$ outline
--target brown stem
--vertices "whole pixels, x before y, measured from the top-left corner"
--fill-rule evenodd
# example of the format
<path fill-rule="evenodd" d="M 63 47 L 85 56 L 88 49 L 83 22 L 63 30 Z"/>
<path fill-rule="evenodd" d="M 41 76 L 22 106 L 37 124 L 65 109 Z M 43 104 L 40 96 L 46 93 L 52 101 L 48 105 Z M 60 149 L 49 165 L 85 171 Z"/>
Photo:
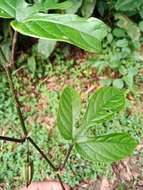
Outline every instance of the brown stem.
<path fill-rule="evenodd" d="M 12 43 L 12 50 L 11 54 L 10 67 L 13 68 L 15 67 L 15 59 L 16 45 L 17 41 L 18 33 L 17 31 L 14 31 Z"/>
<path fill-rule="evenodd" d="M 61 178 L 59 174 L 57 174 L 58 179 L 60 183 L 63 190 L 66 190 Z"/>
<path fill-rule="evenodd" d="M 28 137 L 29 142 L 35 147 L 35 148 L 42 156 L 48 163 L 52 168 L 54 171 L 57 171 L 57 169 L 47 157 L 45 154 L 40 148 L 33 140 L 31 137 Z"/>
<path fill-rule="evenodd" d="M 35 147 L 35 148 L 42 156 L 48 163 L 56 173 L 57 169 L 58 170 L 53 164 L 47 157 L 45 154 L 40 148 L 33 140 L 31 137 L 28 137 L 29 142 Z M 66 190 L 63 183 L 59 174 L 57 174 L 57 176 L 63 190 Z"/>
<path fill-rule="evenodd" d="M 72 150 L 74 146 L 72 143 L 69 147 L 69 148 L 67 152 L 67 154 L 63 163 L 59 168 L 61 170 L 63 170 L 64 169 L 69 158 Z"/>
<path fill-rule="evenodd" d="M 0 51 L 3 57 L 7 64 L 8 65 L 4 66 L 5 72 L 6 72 L 9 84 L 13 97 L 15 101 L 17 111 L 17 115 L 18 114 L 21 125 L 22 128 L 25 136 L 27 136 L 28 133 L 26 128 L 24 119 L 22 114 L 21 110 L 20 106 L 21 108 L 16 92 L 14 86 L 13 80 L 11 74 L 10 68 L 8 64 L 8 61 L 4 54 L 2 49 L 0 47 Z"/>
<path fill-rule="evenodd" d="M 24 119 L 21 109 L 20 103 L 16 93 L 10 69 L 14 67 L 14 65 L 15 59 L 14 61 L 16 47 L 17 37 L 18 33 L 16 32 L 14 32 L 13 40 L 12 45 L 12 52 L 10 61 L 8 61 L 6 57 L 1 48 L 0 46 L 0 51 L 4 59 L 7 64 L 4 68 L 6 72 L 8 79 L 9 85 L 12 92 L 13 97 L 15 101 L 17 111 L 18 115 L 21 125 L 22 128 L 24 133 L 25 139 L 27 139 L 35 148 L 42 156 L 48 163 L 55 172 L 57 171 L 57 169 L 53 164 L 47 157 L 44 153 L 39 147 L 33 140 L 31 137 L 28 137 L 28 133 L 26 128 Z M 65 190 L 64 184 L 63 183 L 59 174 L 57 174 L 57 176 L 61 185 L 62 189 Z"/>
<path fill-rule="evenodd" d="M 26 138 L 17 139 L 17 138 L 8 137 L 4 136 L 0 136 L 0 140 L 13 142 L 20 143 L 24 143 L 26 139 Z"/>

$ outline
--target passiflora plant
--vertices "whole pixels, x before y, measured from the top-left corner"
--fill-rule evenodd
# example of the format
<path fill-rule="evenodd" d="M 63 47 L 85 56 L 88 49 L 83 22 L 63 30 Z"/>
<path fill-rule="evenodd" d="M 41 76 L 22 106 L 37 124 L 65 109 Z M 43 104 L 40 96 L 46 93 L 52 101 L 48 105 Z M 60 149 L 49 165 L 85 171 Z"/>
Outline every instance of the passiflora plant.
<path fill-rule="evenodd" d="M 30 4 L 23 0 L 0 0 L 0 17 L 8 19 L 11 19 L 11 25 L 15 32 L 13 38 L 11 58 L 8 60 L 0 46 L 0 53 L 6 64 L 3 65 L 7 74 L 9 83 L 15 102 L 21 126 L 23 130 L 24 136 L 20 139 L 9 137 L 0 136 L 0 140 L 5 140 L 20 143 L 31 143 L 47 162 L 55 172 L 60 182 L 63 189 L 65 189 L 59 173 L 60 169 L 64 168 L 73 148 L 75 148 L 80 155 L 85 159 L 92 161 L 113 162 L 124 158 L 132 153 L 137 144 L 137 143 L 129 134 L 123 133 L 106 134 L 102 136 L 93 135 L 91 131 L 94 128 L 99 124 L 112 119 L 115 113 L 119 112 L 124 107 L 125 99 L 123 92 L 121 90 L 111 87 L 102 88 L 96 91 L 91 97 L 87 108 L 82 120 L 80 120 L 81 100 L 77 92 L 72 87 L 66 87 L 61 94 L 57 119 L 57 125 L 63 138 L 69 141 L 69 149 L 65 158 L 65 161 L 57 168 L 44 153 L 29 135 L 17 95 L 15 89 L 11 73 L 11 67 L 14 63 L 14 58 L 16 39 L 16 33 L 18 32 L 25 35 L 41 39 L 61 41 L 70 43 L 90 52 L 101 52 L 101 42 L 108 32 L 109 28 L 101 20 L 94 18 L 89 18 L 87 19 L 79 17 L 75 15 L 67 14 L 48 14 L 48 10 L 65 9 L 71 6 L 71 1 L 67 1 L 59 3 L 53 0 L 37 0 L 34 4 Z M 33 164 L 30 159 L 29 151 L 27 151 L 26 178 L 26 183 L 28 186 L 31 182 L 33 173 Z"/>
<path fill-rule="evenodd" d="M 113 87 L 103 87 L 98 90 L 90 97 L 88 105 L 82 120 L 79 122 L 81 106 L 81 102 L 80 97 L 74 89 L 70 87 L 66 87 L 63 91 L 61 96 L 58 114 L 57 120 L 57 124 L 60 132 L 63 137 L 67 140 L 72 142 L 71 146 L 75 146 L 76 150 L 83 156 L 84 160 L 85 158 L 92 161 L 109 162 L 120 160 L 131 154 L 137 144 L 135 140 L 127 133 L 119 133 L 109 134 L 101 136 L 93 135 L 89 131 L 104 122 L 112 119 L 115 113 L 119 112 L 123 108 L 125 103 L 125 99 L 124 95 L 122 91 Z"/>

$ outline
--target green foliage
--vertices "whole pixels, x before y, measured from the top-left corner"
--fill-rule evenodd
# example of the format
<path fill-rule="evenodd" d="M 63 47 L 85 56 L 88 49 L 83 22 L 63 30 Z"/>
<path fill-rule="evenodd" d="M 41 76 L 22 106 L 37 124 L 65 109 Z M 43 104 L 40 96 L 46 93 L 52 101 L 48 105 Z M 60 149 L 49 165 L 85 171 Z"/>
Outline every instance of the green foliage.
<path fill-rule="evenodd" d="M 138 74 L 141 67 L 141 61 L 142 57 L 139 51 L 142 31 L 142 21 L 135 23 L 132 15 L 143 17 L 142 8 L 142 2 L 129 0 L 125 2 L 118 0 L 117 2 L 100 0 L 98 1 L 89 0 L 77 1 L 71 0 L 62 2 L 50 0 L 38 0 L 26 2 L 27 1 L 0 0 L 0 18 L 13 18 L 11 25 L 14 29 L 22 34 L 33 37 L 40 38 L 37 48 L 39 55 L 33 54 L 27 58 L 27 65 L 25 66 L 32 75 L 29 80 L 37 81 L 36 75 L 42 80 L 38 87 L 49 100 L 48 107 L 45 112 L 54 115 L 56 111 L 58 98 L 58 91 L 51 92 L 47 91 L 47 86 L 41 86 L 44 80 L 41 78 L 48 74 L 48 76 L 64 74 L 69 70 L 73 74 L 74 82 L 78 81 L 83 70 L 76 65 L 74 65 L 74 61 L 67 61 L 66 67 L 64 57 L 56 57 L 59 64 L 55 69 L 39 56 L 43 55 L 44 60 L 48 58 L 55 46 L 56 41 L 62 41 L 70 43 L 90 52 L 100 52 L 103 47 L 103 54 L 97 55 L 92 62 L 99 72 L 110 69 L 110 74 L 113 70 L 117 75 L 113 79 L 111 75 L 107 80 L 101 81 L 108 86 L 113 85 L 113 87 L 105 87 L 100 89 L 90 97 L 87 110 L 81 109 L 80 98 L 76 91 L 70 87 L 66 87 L 61 95 L 59 109 L 57 119 L 57 125 L 64 141 L 55 130 L 54 138 L 47 129 L 41 128 L 42 124 L 37 124 L 34 120 L 30 124 L 27 118 L 28 128 L 39 145 L 48 152 L 54 152 L 54 156 L 56 164 L 65 158 L 60 153 L 59 147 L 67 148 L 68 144 L 72 142 L 75 147 L 73 158 L 70 158 L 72 162 L 67 166 L 69 171 L 63 174 L 63 179 L 70 184 L 73 185 L 81 181 L 85 176 L 90 179 L 91 175 L 95 179 L 96 174 L 95 169 L 103 171 L 103 166 L 98 166 L 94 168 L 94 162 L 111 162 L 122 159 L 131 154 L 138 143 L 128 134 L 129 132 L 134 136 L 139 139 L 140 134 L 142 133 L 140 124 L 135 120 L 126 117 L 111 119 L 124 107 L 125 101 L 123 91 L 119 90 L 126 86 L 130 90 L 133 88 L 135 76 Z M 7 144 L 6 150 L 2 151 L 0 155 L 6 163 L 1 165 L 0 181 L 8 181 L 12 183 L 11 179 L 21 174 L 20 170 L 22 163 L 25 158 L 23 157 L 27 147 L 14 147 Z M 3 83 L 0 87 L 1 94 L 0 95 L 1 102 L 0 111 L 1 126 L 4 130 L 12 126 L 16 128 L 19 124 L 11 96 L 6 86 L 7 92 L 3 95 Z M 46 175 L 53 177 L 49 168 L 38 156 L 32 149 L 33 156 L 32 159 L 36 168 L 34 178 L 34 180 L 39 180 Z M 87 17 L 94 15 L 94 10 L 102 16 L 107 15 L 107 19 L 111 25 L 115 24 L 110 22 L 116 8 L 121 14 L 114 15 L 118 21 L 112 33 L 108 33 L 109 29 L 101 20 L 94 18 L 85 19 L 72 14 L 78 11 L 80 15 Z M 9 60 L 10 55 L 10 39 L 7 40 L 8 33 L 4 33 L 4 41 L 1 47 Z M 34 108 L 38 100 L 34 98 L 28 100 L 31 111 L 25 112 L 24 116 L 28 117 L 33 115 L 38 112 Z M 26 165 L 26 182 L 31 180 L 32 165 Z M 86 70 L 83 75 L 91 79 L 91 72 Z M 26 97 L 20 97 L 24 109 Z M 93 161 L 92 165 L 80 158 L 80 155 L 89 161 Z M 8 150 L 17 150 L 16 153 L 7 153 Z M 14 135 L 14 131 L 10 130 L 6 134 Z M 46 14 L 50 10 L 57 10 L 52 12 L 55 14 Z M 14 86 L 21 88 L 16 80 Z M 106 37 L 107 39 L 101 47 L 101 42 Z M 81 121 L 80 117 L 80 113 L 85 112 Z M 14 186 L 10 185 L 9 189 L 14 189 Z M 2 79 L 4 84 L 7 85 L 7 82 Z M 12 172 L 14 166 L 17 170 Z M 59 14 L 65 12 L 70 14 Z M 39 109 L 41 116 L 43 112 Z M 75 171 L 76 176 L 72 176 Z M 3 31 L 9 31 L 4 28 Z M 19 64 L 22 62 L 19 58 Z M 39 175 L 39 173 L 42 167 L 42 171 Z M 28 88 L 27 84 L 23 84 Z M 15 159 L 18 160 L 15 164 Z"/>
<path fill-rule="evenodd" d="M 138 14 L 138 11 L 140 15 L 142 18 L 143 3 L 141 0 L 135 0 L 137 1 L 131 0 L 125 0 L 127 1 L 118 0 L 115 5 L 116 10 L 119 11 L 125 12 L 132 15 Z"/>
<path fill-rule="evenodd" d="M 75 15 L 68 15 L 50 14 L 44 15 L 38 14 L 40 15 L 32 16 L 31 18 L 27 19 L 22 22 L 13 21 L 11 24 L 14 29 L 23 34 L 26 35 L 39 38 L 51 39 L 59 41 L 64 41 L 75 45 L 81 48 L 91 52 L 100 51 L 101 49 L 101 41 L 107 34 L 107 26 L 99 20 L 95 18 L 88 19 L 81 18 Z"/>
<path fill-rule="evenodd" d="M 23 0 L 21 1 L 16 1 L 13 5 L 13 1 L 10 0 L 8 7 L 5 1 L 0 2 L 0 8 L 3 8 L 3 10 L 8 12 L 9 6 L 14 8 L 9 14 L 17 20 L 11 22 L 11 26 L 17 31 L 22 34 L 38 38 L 46 39 L 50 39 L 60 41 L 64 41 L 72 44 L 91 52 L 100 51 L 101 49 L 101 42 L 108 32 L 108 27 L 101 21 L 95 18 L 87 19 L 81 18 L 75 15 L 71 15 L 65 14 L 62 15 L 58 14 L 46 14 L 44 9 L 49 9 L 66 8 L 68 7 L 63 7 L 63 3 L 65 6 L 65 2 L 56 4 L 56 3 L 45 1 L 42 3 L 37 3 L 31 6 Z M 24 14 L 22 13 L 24 8 Z M 39 14 L 38 12 L 44 12 Z M 57 6 L 60 4 L 61 6 Z"/>
<path fill-rule="evenodd" d="M 103 53 L 98 55 L 94 56 L 88 58 L 88 63 L 91 67 L 96 69 L 97 73 L 101 75 L 101 74 L 106 76 L 103 77 L 105 78 L 100 80 L 100 84 L 108 86 L 113 85 L 114 87 L 121 88 L 127 87 L 128 89 L 132 91 L 136 85 L 136 78 L 138 74 L 142 68 L 142 53 L 140 52 L 141 44 L 141 36 L 140 38 L 141 31 L 140 31 L 138 26 L 133 24 L 133 26 L 129 27 L 123 27 L 125 26 L 123 25 L 128 26 L 128 18 L 126 23 L 126 17 L 124 17 L 120 15 L 121 17 L 119 18 L 125 18 L 124 22 L 119 22 L 121 23 L 117 22 L 117 27 L 115 27 L 107 37 L 103 44 Z M 135 33 L 136 30 L 136 35 Z"/>
<path fill-rule="evenodd" d="M 135 147 L 136 147 L 137 143 L 130 135 L 122 133 L 113 134 L 102 136 L 93 136 L 93 134 L 90 138 L 87 134 L 87 130 L 92 127 L 109 119 L 111 119 L 114 114 L 119 111 L 124 107 L 125 102 L 123 93 L 119 90 L 115 88 L 111 87 L 107 87 L 99 89 L 89 100 L 89 105 L 85 114 L 83 121 L 80 127 L 79 125 L 77 130 L 76 126 L 76 122 L 80 112 L 80 104 L 79 97 L 75 91 L 70 87 L 66 87 L 63 92 L 61 96 L 57 122 L 58 127 L 61 134 L 66 140 L 72 140 L 73 144 L 75 144 L 76 150 L 85 158 L 93 161 L 110 162 L 123 159 L 125 157 L 131 154 Z M 111 152 L 107 150 L 112 150 Z"/>
<path fill-rule="evenodd" d="M 57 47 L 55 53 L 56 59 L 54 64 L 52 64 L 48 61 L 46 62 L 38 58 L 36 73 L 33 79 L 30 78 L 31 76 L 26 67 L 22 67 L 26 65 L 26 59 L 24 63 L 20 62 L 19 64 L 24 70 L 26 77 L 19 75 L 15 76 L 15 73 L 13 73 L 15 83 L 17 90 L 21 92 L 20 100 L 24 110 L 26 106 L 30 107 L 30 111 L 26 111 L 24 114 L 27 119 L 27 123 L 29 127 L 29 132 L 41 148 L 52 155 L 56 164 L 65 158 L 65 152 L 68 147 L 67 141 L 65 141 L 59 134 L 59 132 L 54 125 L 50 125 L 46 120 L 47 117 L 54 117 L 58 108 L 59 94 L 59 90 L 55 89 L 55 85 L 53 81 L 54 76 L 57 76 L 62 80 L 56 79 L 56 85 L 60 85 L 62 88 L 63 83 L 70 78 L 73 79 L 72 85 L 81 89 L 83 98 L 85 91 L 85 81 L 92 81 L 92 85 L 96 85 L 96 81 L 91 76 L 92 68 L 87 66 L 86 62 L 79 64 L 77 59 L 76 63 L 72 63 L 68 60 L 63 60 L 63 55 Z M 10 190 L 15 188 L 19 189 L 23 183 L 23 179 L 21 176 L 23 171 L 22 169 L 23 163 L 26 158 L 25 156 L 26 146 L 18 146 L 12 143 L 4 143 L 0 142 L 0 146 L 3 147 L 0 153 L 1 160 L 0 165 L 0 177 L 1 185 L 4 184 L 3 189 Z M 73 150 L 72 154 L 68 162 L 66 172 L 64 172 L 62 178 L 65 182 L 73 187 L 77 184 L 84 180 L 95 180 L 97 176 L 106 176 L 111 179 L 113 175 L 111 169 L 111 165 L 99 162 L 89 162 L 80 157 L 76 150 Z M 106 134 L 126 132 L 126 133 L 130 134 L 138 140 L 143 137 L 143 132 L 142 128 L 143 118 L 142 113 L 137 110 L 130 115 L 126 111 L 122 112 L 114 117 L 112 121 L 105 122 L 104 125 L 100 124 L 96 126 L 96 133 L 98 136 L 102 136 Z M 13 101 L 8 86 L 6 78 L 3 73 L 1 73 L 0 80 L 0 130 L 5 131 L 7 135 L 18 136 L 20 134 L 11 128 L 19 129 L 19 124 L 16 113 L 14 109 Z M 54 177 L 48 165 L 31 147 L 32 159 L 34 162 L 34 172 L 33 181 L 45 180 L 45 177 L 52 178 Z M 45 110 L 37 108 L 41 101 L 46 104 L 49 103 Z M 42 80 L 47 77 L 52 79 L 44 81 Z M 82 108 L 86 105 L 84 100 Z M 82 79 L 81 72 L 84 76 L 84 80 Z M 131 101 L 130 103 L 130 109 L 132 109 Z M 29 96 L 25 96 L 28 91 Z M 44 116 L 46 121 L 44 123 Z M 35 91 L 33 88 L 35 85 Z M 43 98 L 47 96 L 47 99 Z"/>

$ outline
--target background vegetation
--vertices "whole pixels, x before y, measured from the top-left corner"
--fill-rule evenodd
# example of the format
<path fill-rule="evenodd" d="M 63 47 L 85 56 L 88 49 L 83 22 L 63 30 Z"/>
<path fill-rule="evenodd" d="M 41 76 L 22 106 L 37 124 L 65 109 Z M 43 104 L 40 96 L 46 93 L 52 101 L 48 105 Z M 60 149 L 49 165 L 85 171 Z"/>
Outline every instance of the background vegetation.
<path fill-rule="evenodd" d="M 96 89 L 102 86 L 114 86 L 118 88 L 123 89 L 128 99 L 124 112 L 116 116 L 113 121 L 105 123 L 98 128 L 96 133 L 103 134 L 108 128 L 108 132 L 125 131 L 133 135 L 141 144 L 143 135 L 143 131 L 142 127 L 143 121 L 143 47 L 143 20 L 143 2 L 140 0 L 130 0 L 126 1 L 118 0 L 109 0 L 89 1 L 87 0 L 74 1 L 74 6 L 61 13 L 75 13 L 87 17 L 92 16 L 100 18 L 111 28 L 107 36 L 102 45 L 103 51 L 99 54 L 88 53 L 84 51 L 64 43 L 60 44 L 56 43 L 51 45 L 43 44 L 43 41 L 18 35 L 18 44 L 16 58 L 16 68 L 13 74 L 16 87 L 20 100 L 26 121 L 35 141 L 47 152 L 54 158 L 54 162 L 57 163 L 63 159 L 67 146 L 67 142 L 63 140 L 57 131 L 55 121 L 55 117 L 57 110 L 60 92 L 64 85 L 69 84 L 73 86 L 80 92 L 83 101 L 85 105 L 88 96 Z M 25 159 L 24 154 L 27 148 L 11 143 L 0 142 L 0 187 L 7 190 L 16 189 L 23 183 L 21 166 Z M 74 186 L 82 182 L 95 180 L 100 176 L 106 176 L 109 180 L 113 177 L 111 165 L 98 163 L 95 164 L 82 160 L 79 155 L 73 153 L 67 165 L 67 172 L 63 172 L 63 180 L 72 186 Z M 19 128 L 19 123 L 11 94 L 4 71 L 1 66 L 0 71 L 0 133 L 3 135 L 14 135 L 19 137 L 20 133 Z M 53 177 L 47 164 L 34 150 L 32 154 L 35 166 L 34 180 L 48 179 Z M 0 19 L 0 42 L 7 56 L 9 56 L 11 45 L 11 41 L 12 31 L 9 27 L 9 21 Z M 137 186 L 142 177 L 142 171 L 134 180 L 134 184 Z M 142 152 L 135 151 L 134 157 L 138 156 L 142 158 Z M 58 151 L 62 149 L 62 154 Z M 138 167 L 141 167 L 140 162 Z"/>

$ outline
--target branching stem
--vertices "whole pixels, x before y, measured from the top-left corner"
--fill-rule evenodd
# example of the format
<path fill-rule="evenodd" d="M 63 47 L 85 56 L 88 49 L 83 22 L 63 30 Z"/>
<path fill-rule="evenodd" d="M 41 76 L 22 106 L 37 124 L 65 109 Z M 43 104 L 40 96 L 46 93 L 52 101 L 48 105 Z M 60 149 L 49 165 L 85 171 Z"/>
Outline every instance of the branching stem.
<path fill-rule="evenodd" d="M 22 143 L 26 141 L 27 139 L 27 145 L 29 141 L 33 146 L 41 155 L 47 162 L 50 166 L 56 173 L 58 179 L 60 183 L 63 190 L 65 190 L 65 188 L 61 178 L 59 174 L 60 173 L 57 173 L 58 170 L 50 160 L 41 149 L 34 141 L 31 137 L 28 136 L 28 132 L 26 127 L 24 118 L 21 110 L 21 106 L 16 92 L 15 90 L 14 83 L 12 77 L 11 68 L 13 68 L 15 64 L 14 58 L 15 58 L 16 45 L 18 33 L 16 32 L 14 32 L 13 40 L 12 44 L 12 48 L 11 59 L 8 61 L 1 47 L 0 48 L 0 52 L 3 57 L 3 58 L 6 63 L 6 65 L 3 65 L 6 73 L 7 75 L 8 80 L 9 84 L 13 97 L 15 101 L 15 105 L 17 110 L 17 112 L 24 135 L 24 138 L 19 139 L 8 137 L 6 137 L 0 136 L 0 140 L 9 141 L 18 143 Z M 67 161 L 65 161 L 64 164 L 65 165 Z"/>
<path fill-rule="evenodd" d="M 18 143 L 23 143 L 27 140 L 24 138 L 19 139 L 15 138 L 9 137 L 4 136 L 0 136 L 0 140 L 13 142 Z"/>

